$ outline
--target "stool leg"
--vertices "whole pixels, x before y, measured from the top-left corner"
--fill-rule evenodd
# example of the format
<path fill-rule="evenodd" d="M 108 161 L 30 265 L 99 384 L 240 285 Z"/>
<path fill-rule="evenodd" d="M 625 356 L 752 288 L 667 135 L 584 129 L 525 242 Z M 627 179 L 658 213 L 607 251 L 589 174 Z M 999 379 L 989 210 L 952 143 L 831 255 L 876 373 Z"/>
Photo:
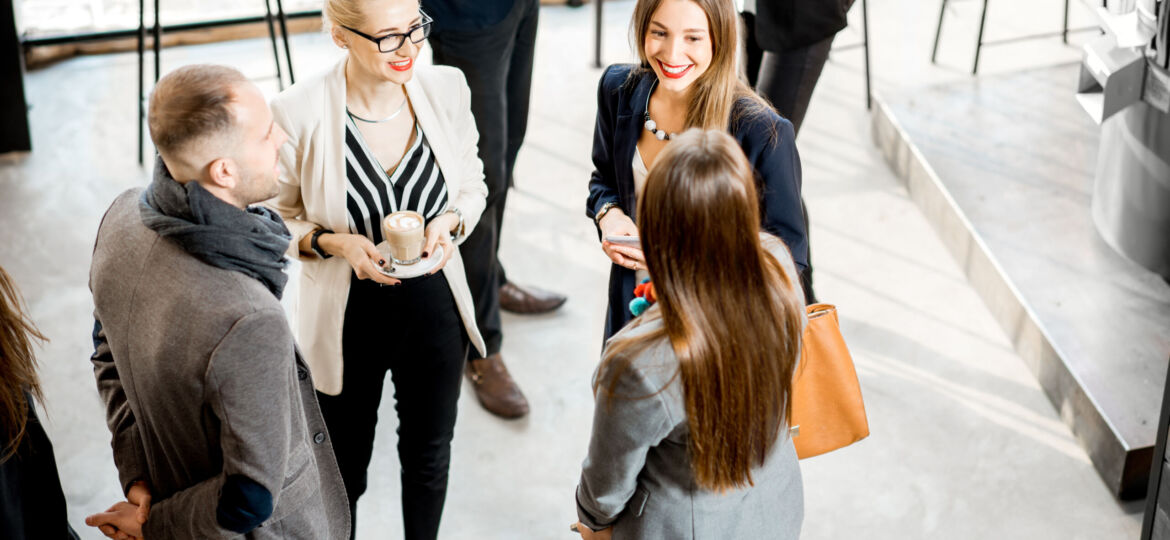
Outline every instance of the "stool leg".
<path fill-rule="evenodd" d="M 154 82 L 157 83 L 161 75 L 160 59 L 161 45 L 161 28 L 159 16 L 159 0 L 154 0 L 154 15 L 153 38 L 154 66 Z"/>
<path fill-rule="evenodd" d="M 983 44 L 983 36 L 989 0 L 984 0 L 983 5 L 980 22 L 978 34 L 976 52 L 972 72 L 973 75 L 977 74 L 978 65 L 982 46 Z"/>
<path fill-rule="evenodd" d="M 283 79 L 281 71 L 279 52 L 271 7 L 269 0 L 264 0 L 266 11 L 266 21 L 275 62 L 276 76 L 278 80 L 278 87 L 280 91 L 284 89 Z"/>
<path fill-rule="evenodd" d="M 138 63 L 138 140 L 137 155 L 139 164 L 144 166 L 144 134 L 145 108 L 144 73 L 145 35 L 146 31 L 145 22 L 145 0 L 139 0 L 140 16 L 137 45 Z"/>
<path fill-rule="evenodd" d="M 1068 44 L 1069 16 L 1070 3 L 1069 0 L 1065 0 L 1064 3 L 1063 21 L 1062 32 L 1062 41 L 1064 44 Z"/>
<path fill-rule="evenodd" d="M 941 30 L 947 5 L 947 0 L 942 0 L 941 4 L 940 13 L 933 45 L 931 59 L 932 64 L 936 63 L 936 58 L 941 34 Z"/>
<path fill-rule="evenodd" d="M 862 13 L 863 45 L 865 69 L 866 110 L 871 110 L 871 95 L 870 54 L 868 36 L 867 0 L 861 0 Z"/>
<path fill-rule="evenodd" d="M 602 67 L 601 57 L 602 39 L 602 6 L 603 0 L 594 0 L 596 4 L 595 13 L 595 51 L 594 64 L 597 69 Z"/>
<path fill-rule="evenodd" d="M 295 78 L 288 35 L 287 24 L 287 17 L 282 5 L 282 0 L 276 0 L 277 11 L 286 57 L 286 65 L 290 80 L 290 84 L 295 84 Z"/>

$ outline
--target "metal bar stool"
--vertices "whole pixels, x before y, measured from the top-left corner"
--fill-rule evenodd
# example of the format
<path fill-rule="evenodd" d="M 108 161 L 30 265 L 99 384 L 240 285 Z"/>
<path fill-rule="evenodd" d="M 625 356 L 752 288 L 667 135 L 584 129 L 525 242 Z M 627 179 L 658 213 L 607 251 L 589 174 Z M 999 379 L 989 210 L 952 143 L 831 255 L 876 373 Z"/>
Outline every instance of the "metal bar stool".
<path fill-rule="evenodd" d="M 146 27 L 145 22 L 145 0 L 139 0 L 140 13 L 137 44 L 138 62 L 138 163 L 144 165 L 144 125 L 146 114 L 146 104 L 144 75 Z M 270 0 L 264 0 L 266 12 L 265 18 L 273 51 L 278 87 L 283 90 L 284 84 L 273 14 Z M 152 29 L 152 49 L 154 57 L 154 81 L 157 82 L 161 75 L 160 57 L 162 29 L 159 18 L 159 0 L 153 0 L 154 18 Z M 287 27 L 287 17 L 282 5 L 282 0 L 275 0 L 277 8 L 275 19 L 279 24 L 285 52 L 285 58 L 290 84 L 295 84 Z"/>
<path fill-rule="evenodd" d="M 977 39 L 977 43 L 972 70 L 972 75 L 977 74 L 982 45 L 1007 42 L 1046 36 L 1055 34 L 1044 34 L 1018 37 L 994 42 L 988 42 L 983 39 L 989 0 L 983 0 Z M 935 64 L 936 60 L 944 17 L 949 0 L 942 0 L 941 4 L 940 13 L 932 50 L 931 63 Z M 1064 0 L 1063 9 L 1062 28 L 1059 34 L 1062 38 L 1063 43 L 1068 44 L 1070 0 Z"/>

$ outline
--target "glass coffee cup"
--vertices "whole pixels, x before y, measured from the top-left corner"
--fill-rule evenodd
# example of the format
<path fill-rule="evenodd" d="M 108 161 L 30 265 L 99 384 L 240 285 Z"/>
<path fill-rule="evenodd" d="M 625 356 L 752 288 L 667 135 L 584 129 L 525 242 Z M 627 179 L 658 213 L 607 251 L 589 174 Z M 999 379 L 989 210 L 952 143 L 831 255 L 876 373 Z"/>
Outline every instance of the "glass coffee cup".
<path fill-rule="evenodd" d="M 425 239 L 424 230 L 425 220 L 421 214 L 411 211 L 399 211 L 386 216 L 382 222 L 382 228 L 383 236 L 390 248 L 390 253 L 394 263 L 401 265 L 411 265 L 420 261 Z"/>

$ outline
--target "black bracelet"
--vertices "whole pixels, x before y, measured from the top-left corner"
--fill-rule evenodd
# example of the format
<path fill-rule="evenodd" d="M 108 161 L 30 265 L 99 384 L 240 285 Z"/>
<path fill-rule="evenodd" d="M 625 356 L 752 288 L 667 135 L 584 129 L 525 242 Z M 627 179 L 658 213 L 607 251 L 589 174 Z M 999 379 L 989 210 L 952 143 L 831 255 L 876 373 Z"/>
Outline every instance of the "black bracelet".
<path fill-rule="evenodd" d="M 332 257 L 332 255 L 325 252 L 319 245 L 319 237 L 323 234 L 333 234 L 333 231 L 325 228 L 319 228 L 312 233 L 311 240 L 311 248 L 313 252 L 317 254 L 320 258 L 325 259 Z"/>

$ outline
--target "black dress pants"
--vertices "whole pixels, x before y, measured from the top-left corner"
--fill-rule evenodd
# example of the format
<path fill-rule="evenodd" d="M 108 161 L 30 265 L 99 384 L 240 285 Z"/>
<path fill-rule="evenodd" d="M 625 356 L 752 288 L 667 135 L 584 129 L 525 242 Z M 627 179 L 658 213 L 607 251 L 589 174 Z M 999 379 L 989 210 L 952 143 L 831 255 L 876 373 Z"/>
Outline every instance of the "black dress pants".
<path fill-rule="evenodd" d="M 445 277 L 441 273 L 407 280 L 396 286 L 384 286 L 352 276 L 342 338 L 344 361 L 342 392 L 335 397 L 318 392 L 318 398 L 351 506 L 356 531 L 356 501 L 367 489 L 367 471 L 371 458 L 385 375 L 389 370 L 394 386 L 395 409 L 398 415 L 398 449 L 402 489 L 401 502 L 406 539 L 436 539 L 446 495 L 450 452 L 467 343 L 464 327 Z"/>
<path fill-rule="evenodd" d="M 794 131 L 798 135 L 814 90 L 828 58 L 835 35 L 808 46 L 778 52 L 761 50 L 756 43 L 754 32 L 754 15 L 744 12 L 744 20 L 748 33 L 746 41 L 746 70 L 750 84 L 777 109 L 779 113 L 793 124 Z M 810 240 L 809 253 L 809 266 L 800 276 L 807 303 L 816 303 L 816 296 L 813 287 L 813 272 Z M 806 231 L 810 229 L 807 209 L 802 197 L 802 201 Z"/>
<path fill-rule="evenodd" d="M 507 279 L 497 256 L 507 191 L 512 184 L 512 174 L 518 152 L 526 133 L 539 5 L 538 0 L 517 0 L 508 15 L 500 22 L 480 30 L 445 30 L 429 37 L 435 64 L 455 66 L 464 73 L 471 91 L 471 106 L 479 135 L 479 156 L 483 163 L 488 193 L 485 209 L 477 226 L 460 248 L 476 310 L 477 323 L 489 356 L 500 351 L 502 340 L 498 289 Z M 469 352 L 472 359 L 480 357 L 473 347 Z"/>

